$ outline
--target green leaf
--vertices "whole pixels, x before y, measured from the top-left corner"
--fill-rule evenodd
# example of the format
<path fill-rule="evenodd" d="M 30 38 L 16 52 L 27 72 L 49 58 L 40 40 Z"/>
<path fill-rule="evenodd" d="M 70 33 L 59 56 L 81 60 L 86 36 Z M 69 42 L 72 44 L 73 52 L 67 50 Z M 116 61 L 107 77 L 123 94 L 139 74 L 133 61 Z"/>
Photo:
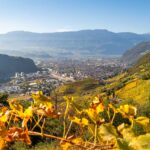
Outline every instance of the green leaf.
<path fill-rule="evenodd" d="M 120 150 L 132 150 L 134 149 L 130 147 L 128 141 L 127 143 L 124 139 L 118 138 L 117 141 L 117 145 L 119 149 Z"/>
<path fill-rule="evenodd" d="M 142 125 L 145 130 L 145 131 L 149 132 L 150 130 L 150 119 L 146 117 L 142 116 L 139 117 L 135 119 L 137 120 L 135 120 L 136 122 L 137 123 L 141 125 Z"/>
<path fill-rule="evenodd" d="M 123 128 L 122 134 L 124 139 L 128 142 L 130 142 L 135 136 L 135 135 L 132 129 L 130 128 L 125 128 L 124 130 Z"/>
<path fill-rule="evenodd" d="M 101 137 L 103 141 L 109 141 L 116 140 L 116 139 L 118 136 L 117 132 L 115 128 L 112 124 L 108 123 L 106 124 L 102 124 L 98 129 L 98 133 L 100 137 Z"/>
<path fill-rule="evenodd" d="M 122 135 L 124 140 L 126 140 L 126 142 L 130 142 L 130 140 L 133 140 L 131 139 L 135 137 L 135 135 L 132 128 L 128 125 L 124 123 L 123 123 L 117 127 L 118 132 Z"/>
<path fill-rule="evenodd" d="M 118 110 L 123 116 L 129 118 L 127 117 L 131 117 L 136 116 L 137 112 L 137 111 L 136 107 L 129 105 L 125 104 L 127 105 L 121 105 L 118 109 Z"/>
<path fill-rule="evenodd" d="M 141 135 L 135 138 L 131 141 L 129 145 L 135 150 L 150 150 L 150 133 L 148 133 L 144 135 Z"/>

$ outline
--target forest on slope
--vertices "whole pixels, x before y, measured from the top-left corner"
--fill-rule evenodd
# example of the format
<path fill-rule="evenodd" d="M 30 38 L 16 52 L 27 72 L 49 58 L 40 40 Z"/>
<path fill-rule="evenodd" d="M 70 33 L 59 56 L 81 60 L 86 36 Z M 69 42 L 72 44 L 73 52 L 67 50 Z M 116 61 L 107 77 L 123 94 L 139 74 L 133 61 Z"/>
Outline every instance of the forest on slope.
<path fill-rule="evenodd" d="M 123 55 L 121 59 L 123 62 L 129 64 L 127 65 L 131 65 L 135 63 L 136 63 L 136 61 L 146 53 L 150 52 L 150 42 L 142 42 L 138 44 L 132 48 L 126 51 Z"/>
<path fill-rule="evenodd" d="M 15 75 L 15 72 L 20 72 L 18 73 L 22 72 L 27 73 L 36 72 L 38 69 L 34 63 L 32 59 L 20 57 L 9 56 L 7 55 L 0 54 L 0 79 L 1 81 L 5 79 L 8 79 L 10 76 Z"/>

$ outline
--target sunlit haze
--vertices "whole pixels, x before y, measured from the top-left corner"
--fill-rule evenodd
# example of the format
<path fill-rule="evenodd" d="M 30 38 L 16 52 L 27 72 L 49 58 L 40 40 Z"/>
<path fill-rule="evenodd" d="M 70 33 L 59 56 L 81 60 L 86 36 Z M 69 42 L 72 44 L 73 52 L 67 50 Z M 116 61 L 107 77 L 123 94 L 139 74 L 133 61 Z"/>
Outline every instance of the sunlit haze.
<path fill-rule="evenodd" d="M 0 33 L 7 33 L 5 32 L 20 30 L 36 32 L 58 32 L 78 30 L 87 29 L 106 29 L 115 32 L 128 32 L 145 33 L 150 32 L 149 28 L 150 26 L 150 1 L 148 0 L 0 0 Z"/>

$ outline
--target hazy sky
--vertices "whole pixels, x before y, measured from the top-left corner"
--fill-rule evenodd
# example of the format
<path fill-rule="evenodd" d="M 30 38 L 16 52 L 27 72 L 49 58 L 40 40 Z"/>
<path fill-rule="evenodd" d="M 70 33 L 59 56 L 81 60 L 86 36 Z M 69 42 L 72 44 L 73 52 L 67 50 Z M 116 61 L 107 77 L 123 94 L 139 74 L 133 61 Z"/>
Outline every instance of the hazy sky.
<path fill-rule="evenodd" d="M 30 31 L 37 32 L 52 32 L 76 30 L 87 29 L 107 29 L 115 32 L 126 31 L 132 32 L 143 33 L 150 32 L 150 0 L 0 0 L 0 33 L 4 33 L 9 31 L 20 30 Z"/>

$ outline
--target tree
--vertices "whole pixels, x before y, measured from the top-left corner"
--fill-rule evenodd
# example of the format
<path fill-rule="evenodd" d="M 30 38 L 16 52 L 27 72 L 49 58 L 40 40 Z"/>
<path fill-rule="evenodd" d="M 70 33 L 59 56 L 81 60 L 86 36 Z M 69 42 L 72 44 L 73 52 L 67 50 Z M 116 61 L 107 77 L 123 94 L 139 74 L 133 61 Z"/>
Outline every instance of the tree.
<path fill-rule="evenodd" d="M 3 106 L 8 106 L 8 101 L 7 103 L 8 95 L 7 93 L 0 93 L 0 104 L 5 105 Z"/>

